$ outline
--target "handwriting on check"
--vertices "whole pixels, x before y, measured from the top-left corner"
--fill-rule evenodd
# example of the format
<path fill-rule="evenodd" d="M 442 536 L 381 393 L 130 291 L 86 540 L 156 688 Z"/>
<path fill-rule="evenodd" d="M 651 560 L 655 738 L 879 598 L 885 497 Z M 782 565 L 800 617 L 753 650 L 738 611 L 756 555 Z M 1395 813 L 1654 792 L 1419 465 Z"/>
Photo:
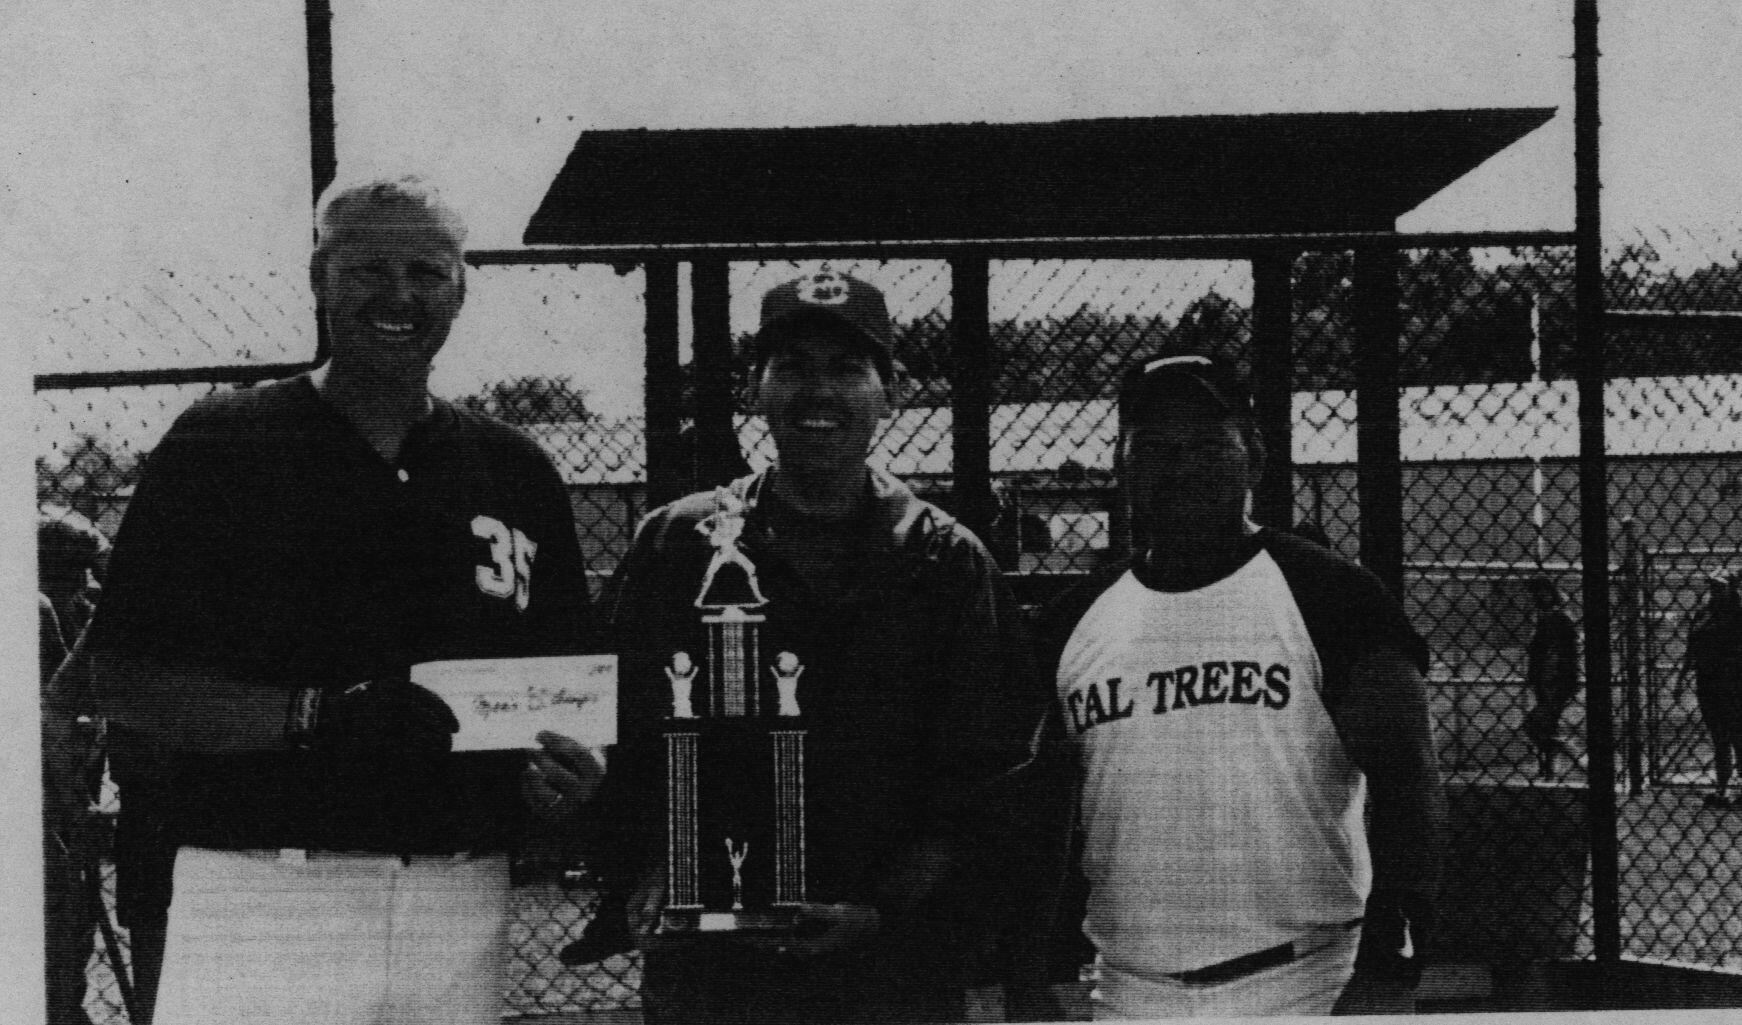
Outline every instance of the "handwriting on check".
<path fill-rule="evenodd" d="M 475 695 L 472 708 L 481 719 L 488 719 L 493 715 L 540 712 L 566 705 L 578 708 L 598 701 L 598 694 L 573 691 L 563 687 L 527 687 L 523 695 L 508 695 L 497 693 Z"/>

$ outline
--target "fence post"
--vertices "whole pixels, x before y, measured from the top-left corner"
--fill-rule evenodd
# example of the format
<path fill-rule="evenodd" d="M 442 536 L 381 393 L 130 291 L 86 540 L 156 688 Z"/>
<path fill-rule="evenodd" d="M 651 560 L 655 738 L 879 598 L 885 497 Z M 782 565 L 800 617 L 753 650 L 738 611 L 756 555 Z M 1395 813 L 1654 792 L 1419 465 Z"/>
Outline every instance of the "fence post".
<path fill-rule="evenodd" d="M 1650 784 L 1662 783 L 1665 772 L 1659 729 L 1664 682 L 1658 670 L 1659 643 L 1656 625 L 1658 621 L 1657 594 L 1657 572 L 1652 551 L 1642 547 L 1638 552 L 1641 645 L 1640 654 L 1644 675 L 1644 732 L 1646 781 Z"/>
<path fill-rule="evenodd" d="M 1599 960 L 1618 960 L 1621 954 L 1618 823 L 1615 792 L 1609 570 L 1609 511 L 1605 416 L 1606 365 L 1600 211 L 1598 77 L 1598 17 L 1596 0 L 1576 0 L 1574 9 L 1575 105 L 1575 277 L 1580 493 L 1584 603 L 1586 624 L 1587 742 L 1592 873 L 1592 906 L 1595 954 Z"/>
<path fill-rule="evenodd" d="M 718 486 L 745 474 L 749 469 L 742 456 L 734 420 L 734 359 L 730 326 L 729 264 L 724 260 L 697 260 L 691 264 L 693 345 L 692 380 L 694 408 L 694 485 L 699 488 Z"/>
<path fill-rule="evenodd" d="M 1402 488 L 1400 425 L 1400 370 L 1399 341 L 1401 332 L 1399 255 L 1393 247 L 1357 249 L 1354 262 L 1355 332 L 1357 347 L 1357 491 L 1361 561 L 1400 601 L 1403 597 Z"/>
<path fill-rule="evenodd" d="M 1634 518 L 1628 515 L 1622 522 L 1624 553 L 1621 563 L 1618 584 L 1622 625 L 1621 638 L 1621 655 L 1625 685 L 1625 726 L 1627 741 L 1627 768 L 1628 788 L 1631 793 L 1639 793 L 1644 787 L 1641 710 L 1641 661 L 1642 657 L 1641 598 L 1637 534 Z"/>
<path fill-rule="evenodd" d="M 660 260 L 645 263 L 645 330 L 646 473 L 649 508 L 675 500 L 688 489 L 680 439 L 682 392 L 679 362 L 678 316 L 678 267 L 676 261 Z"/>
<path fill-rule="evenodd" d="M 1293 526 L 1294 512 L 1292 448 L 1292 282 L 1293 253 L 1264 253 L 1252 257 L 1253 291 L 1252 321 L 1254 413 L 1267 451 L 1264 474 L 1255 494 L 1255 518 L 1262 524 L 1285 532 Z"/>
<path fill-rule="evenodd" d="M 951 373 L 954 513 L 973 533 L 990 543 L 990 528 L 995 510 L 990 473 L 990 426 L 991 366 L 989 308 L 989 261 L 981 257 L 962 257 L 950 259 L 952 282 L 952 351 Z"/>
<path fill-rule="evenodd" d="M 336 175 L 336 140 L 333 67 L 332 12 L 330 0 L 305 0 L 306 62 L 308 77 L 311 180 L 312 190 L 311 207 L 317 203 Z M 330 348 L 326 318 L 317 299 L 315 364 L 324 363 Z"/>
<path fill-rule="evenodd" d="M 332 9 L 330 0 L 305 0 L 306 61 L 308 78 L 312 202 L 317 202 L 335 177 L 336 165 L 332 25 Z"/>

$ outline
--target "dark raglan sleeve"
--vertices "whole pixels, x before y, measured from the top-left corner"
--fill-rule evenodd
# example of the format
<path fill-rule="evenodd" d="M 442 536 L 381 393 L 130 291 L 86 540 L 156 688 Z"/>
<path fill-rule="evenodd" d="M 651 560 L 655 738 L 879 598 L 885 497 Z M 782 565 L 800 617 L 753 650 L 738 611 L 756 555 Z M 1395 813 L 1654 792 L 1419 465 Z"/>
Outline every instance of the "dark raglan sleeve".
<path fill-rule="evenodd" d="M 1414 926 L 1417 945 L 1425 944 L 1438 888 L 1444 837 L 1445 801 L 1432 742 L 1424 677 L 1428 667 L 1428 647 L 1410 624 L 1399 603 L 1372 573 L 1310 543 L 1279 535 L 1267 542 L 1295 597 L 1325 670 L 1324 703 L 1352 760 L 1366 775 L 1370 791 L 1369 842 L 1374 868 L 1373 892 L 1368 905 L 1369 919 L 1403 913 Z"/>
<path fill-rule="evenodd" d="M 1326 549 L 1290 535 L 1267 532 L 1265 543 L 1287 581 L 1325 668 L 1327 694 L 1335 701 L 1347 683 L 1352 662 L 1372 651 L 1385 650 L 1398 652 L 1423 675 L 1428 669 L 1429 649 L 1396 600 L 1372 572 Z"/>

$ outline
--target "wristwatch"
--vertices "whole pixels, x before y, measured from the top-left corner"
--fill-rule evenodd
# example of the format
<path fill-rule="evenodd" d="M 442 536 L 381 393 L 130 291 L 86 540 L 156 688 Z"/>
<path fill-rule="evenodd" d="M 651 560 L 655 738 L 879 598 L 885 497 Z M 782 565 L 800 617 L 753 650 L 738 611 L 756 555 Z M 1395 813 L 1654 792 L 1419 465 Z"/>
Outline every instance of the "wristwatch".
<path fill-rule="evenodd" d="M 307 749 L 312 746 L 322 703 L 322 689 L 318 687 L 300 687 L 292 690 L 286 716 L 284 735 L 286 741 L 292 748 Z"/>

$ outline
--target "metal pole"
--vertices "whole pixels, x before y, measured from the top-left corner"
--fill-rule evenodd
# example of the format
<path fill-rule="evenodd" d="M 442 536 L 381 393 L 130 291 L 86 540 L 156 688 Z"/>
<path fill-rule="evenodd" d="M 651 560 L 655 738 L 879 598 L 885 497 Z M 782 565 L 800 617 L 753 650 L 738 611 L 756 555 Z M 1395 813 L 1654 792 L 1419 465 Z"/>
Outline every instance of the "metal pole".
<path fill-rule="evenodd" d="M 1639 549 L 1640 587 L 1641 660 L 1644 675 L 1646 775 L 1648 784 L 1663 783 L 1665 768 L 1662 761 L 1659 729 L 1660 721 L 1660 695 L 1673 692 L 1665 689 L 1673 686 L 1674 675 L 1666 680 L 1659 670 L 1659 654 L 1658 633 L 1655 625 L 1659 620 L 1656 597 L 1659 592 L 1657 568 L 1650 549 Z"/>
<path fill-rule="evenodd" d="M 336 157 L 331 4 L 325 0 L 307 0 L 305 7 L 309 108 L 312 202 L 317 202 L 336 175 Z"/>
<path fill-rule="evenodd" d="M 682 391 L 679 362 L 678 315 L 678 267 L 676 261 L 656 261 L 645 264 L 645 345 L 646 476 L 649 508 L 661 505 L 680 497 L 688 489 L 680 437 Z"/>
<path fill-rule="evenodd" d="M 1364 248 L 1355 252 L 1354 273 L 1357 313 L 1357 483 L 1361 564 L 1376 575 L 1400 601 L 1403 593 L 1402 496 L 1399 341 L 1401 332 L 1399 257 L 1394 248 Z"/>
<path fill-rule="evenodd" d="M 1532 521 L 1534 532 L 1534 554 L 1537 573 L 1543 573 L 1547 551 L 1545 532 L 1544 479 L 1542 465 L 1542 428 L 1539 428 L 1531 440 L 1532 486 Z M 1539 297 L 1532 293 L 1529 315 L 1531 380 L 1534 385 L 1540 385 L 1544 380 L 1542 373 L 1542 360 L 1540 304 Z"/>
<path fill-rule="evenodd" d="M 1293 253 L 1256 255 L 1252 260 L 1253 290 L 1253 393 L 1256 417 L 1267 452 L 1265 471 L 1255 496 L 1254 512 L 1257 522 L 1284 532 L 1292 527 L 1294 507 L 1294 470 L 1292 460 L 1292 279 Z"/>
<path fill-rule="evenodd" d="M 312 204 L 316 204 L 336 176 L 336 131 L 335 126 L 331 3 L 326 0 L 305 0 L 306 58 L 308 77 Z M 316 350 L 313 363 L 317 365 L 325 361 L 329 348 L 327 324 L 316 303 Z"/>
<path fill-rule="evenodd" d="M 1596 0 L 1576 0 L 1574 9 L 1575 109 L 1575 285 L 1577 320 L 1581 519 L 1586 658 L 1589 805 L 1592 865 L 1592 902 L 1595 954 L 1600 961 L 1620 959 L 1619 861 L 1613 723 L 1609 566 L 1609 517 L 1604 394 L 1607 375 L 1603 314 L 1604 307 L 1600 219 L 1598 47 L 1598 12 Z"/>
<path fill-rule="evenodd" d="M 989 262 L 982 257 L 951 259 L 953 356 L 951 370 L 953 467 L 955 515 L 974 533 L 986 541 L 995 511 L 990 472 L 990 409 L 992 368 L 990 346 L 989 301 Z"/>
<path fill-rule="evenodd" d="M 733 353 L 730 326 L 729 264 L 723 260 L 699 260 L 691 264 L 693 345 L 692 381 L 694 408 L 695 486 L 704 488 L 726 483 L 747 471 L 734 424 Z"/>
<path fill-rule="evenodd" d="M 1629 793 L 1638 793 L 1644 788 L 1641 701 L 1642 657 L 1641 594 L 1639 546 L 1635 520 L 1630 515 L 1622 521 L 1624 544 L 1621 574 L 1622 659 L 1626 691 L 1627 776 Z"/>

